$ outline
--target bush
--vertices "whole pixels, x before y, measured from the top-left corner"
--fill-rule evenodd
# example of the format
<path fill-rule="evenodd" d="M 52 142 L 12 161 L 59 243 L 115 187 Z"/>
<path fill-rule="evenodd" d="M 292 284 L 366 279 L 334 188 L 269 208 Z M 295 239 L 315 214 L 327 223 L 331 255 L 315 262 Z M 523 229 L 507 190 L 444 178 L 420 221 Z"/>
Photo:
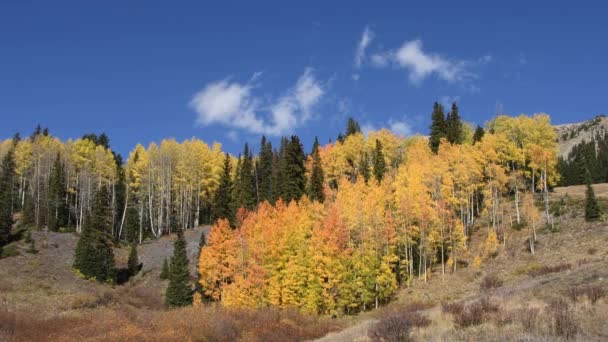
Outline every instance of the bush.
<path fill-rule="evenodd" d="M 5 258 L 20 255 L 19 251 L 16 246 L 13 242 L 13 244 L 9 244 L 3 247 L 0 247 L 0 258 Z"/>
<path fill-rule="evenodd" d="M 592 304 L 595 304 L 597 301 L 606 296 L 606 292 L 605 289 L 598 285 L 589 285 L 585 286 L 573 286 L 569 288 L 566 292 L 567 296 L 575 303 L 581 296 L 586 296 Z"/>
<path fill-rule="evenodd" d="M 575 319 L 574 314 L 567 302 L 560 298 L 559 299 L 555 299 L 549 302 L 548 311 L 551 318 L 551 327 L 554 334 L 561 336 L 567 339 L 571 339 L 575 337 L 579 329 L 578 324 Z"/>
<path fill-rule="evenodd" d="M 532 332 L 536 330 L 537 325 L 540 311 L 538 308 L 527 307 L 523 307 L 515 311 L 515 318 L 522 326 L 526 332 Z"/>
<path fill-rule="evenodd" d="M 556 273 L 572 269 L 572 264 L 568 264 L 564 263 L 566 264 L 560 264 L 552 266 L 543 266 L 537 269 L 533 269 L 528 272 L 528 274 L 534 277 L 539 276 L 545 275 L 551 273 Z"/>
<path fill-rule="evenodd" d="M 482 280 L 481 285 L 480 283 L 480 288 L 482 292 L 486 292 L 497 288 L 502 286 L 503 282 L 498 276 L 494 275 L 486 275 Z"/>
<path fill-rule="evenodd" d="M 368 336 L 374 341 L 384 341 L 391 342 L 410 341 L 410 333 L 413 328 L 427 326 L 431 323 L 429 319 L 419 314 L 414 312 L 396 311 L 389 314 L 379 320 L 369 331 Z"/>
<path fill-rule="evenodd" d="M 499 312 L 499 306 L 492 303 L 486 298 L 482 298 L 480 301 L 472 303 L 466 306 L 459 314 L 454 316 L 454 321 L 458 326 L 463 327 L 467 327 L 482 324 L 490 315 Z"/>
<path fill-rule="evenodd" d="M 442 303 L 441 306 L 442 312 L 451 314 L 455 316 L 461 314 L 464 309 L 464 304 L 457 302 L 453 302 L 449 303 Z"/>

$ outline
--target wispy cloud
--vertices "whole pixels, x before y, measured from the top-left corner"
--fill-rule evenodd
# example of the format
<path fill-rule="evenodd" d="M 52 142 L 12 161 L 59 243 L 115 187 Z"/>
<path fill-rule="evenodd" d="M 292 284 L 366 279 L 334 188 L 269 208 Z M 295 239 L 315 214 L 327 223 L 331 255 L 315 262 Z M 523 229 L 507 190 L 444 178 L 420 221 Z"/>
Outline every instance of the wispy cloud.
<path fill-rule="evenodd" d="M 374 37 L 374 33 L 369 26 L 366 26 L 363 32 L 356 49 L 354 61 L 355 68 L 360 68 L 366 57 L 366 50 L 369 45 L 372 41 Z"/>
<path fill-rule="evenodd" d="M 359 70 L 366 58 L 366 51 L 368 47 L 374 38 L 374 33 L 369 26 L 366 26 L 358 43 L 355 52 L 354 61 L 354 65 L 355 69 Z M 357 72 L 352 75 L 352 79 L 356 81 L 360 80 L 360 76 L 358 72 Z"/>
<path fill-rule="evenodd" d="M 229 79 L 221 80 L 209 83 L 200 91 L 193 96 L 190 105 L 197 113 L 196 123 L 205 126 L 217 124 L 258 134 L 266 134 L 276 136 L 293 132 L 294 129 L 308 121 L 313 115 L 313 109 L 318 104 L 325 93 L 324 84 L 316 79 L 312 68 L 306 68 L 293 87 L 287 90 L 284 95 L 277 98 L 265 101 L 253 94 L 255 87 L 254 83 L 262 74 L 257 72 L 248 82 L 243 84 Z"/>
<path fill-rule="evenodd" d="M 413 132 L 412 125 L 407 117 L 403 117 L 399 119 L 390 118 L 386 123 L 382 123 L 376 124 L 369 122 L 364 123 L 361 128 L 365 135 L 372 131 L 376 131 L 383 128 L 387 128 L 394 133 L 401 136 L 410 136 Z"/>
<path fill-rule="evenodd" d="M 410 83 L 418 84 L 428 77 L 433 75 L 440 79 L 450 83 L 463 82 L 468 82 L 479 77 L 473 70 L 476 66 L 489 63 L 493 60 L 491 55 L 485 55 L 474 61 L 458 60 L 446 57 L 437 53 L 428 52 L 423 50 L 423 42 L 419 39 L 404 42 L 401 47 L 395 50 L 389 50 L 373 54 L 371 58 L 372 65 L 379 68 L 391 66 L 407 70 Z"/>

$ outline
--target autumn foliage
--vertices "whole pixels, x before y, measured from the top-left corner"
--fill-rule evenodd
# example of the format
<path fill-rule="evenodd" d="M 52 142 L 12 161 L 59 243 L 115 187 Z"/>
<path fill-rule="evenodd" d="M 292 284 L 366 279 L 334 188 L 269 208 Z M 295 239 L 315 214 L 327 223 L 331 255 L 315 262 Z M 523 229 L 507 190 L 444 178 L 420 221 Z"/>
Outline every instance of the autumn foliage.
<path fill-rule="evenodd" d="M 255 308 L 269 306 L 296 307 L 305 312 L 341 315 L 367 310 L 390 300 L 398 288 L 416 279 L 427 281 L 431 271 L 456 272 L 461 259 L 474 257 L 477 264 L 495 255 L 505 240 L 512 222 L 527 221 L 534 229 L 541 218 L 530 199 L 548 200 L 548 187 L 557 181 L 555 133 L 546 114 L 513 118 L 500 115 L 488 124 L 490 131 L 474 144 L 472 137 L 463 137 L 463 144 L 453 144 L 442 138 L 435 154 L 423 137 L 402 138 L 386 130 L 369 133 L 367 137 L 357 131 L 338 142 L 317 148 L 325 177 L 325 202 L 310 201 L 307 197 L 287 203 L 279 200 L 273 205 L 263 201 L 254 211 L 241 212 L 235 230 L 224 219 L 212 226 L 207 245 L 201 251 L 199 263 L 200 284 L 207 297 L 226 306 Z M 487 232 L 476 255 L 467 254 L 475 222 Z M 386 170 L 382 178 L 368 177 L 369 165 L 378 155 L 385 159 Z M 548 210 L 544 217 L 546 224 L 553 224 Z M 536 237 L 535 229 L 530 230 L 532 242 Z"/>

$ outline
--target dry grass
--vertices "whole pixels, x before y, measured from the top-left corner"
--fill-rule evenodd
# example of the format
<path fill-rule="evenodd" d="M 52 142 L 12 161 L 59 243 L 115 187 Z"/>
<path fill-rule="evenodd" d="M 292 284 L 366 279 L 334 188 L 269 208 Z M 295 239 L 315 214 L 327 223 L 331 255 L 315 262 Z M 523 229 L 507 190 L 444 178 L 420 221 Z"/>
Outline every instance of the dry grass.
<path fill-rule="evenodd" d="M 580 199 L 585 197 L 586 185 L 574 185 L 576 186 L 558 187 L 554 188 L 554 192 L 557 197 L 561 197 L 567 195 L 572 198 Z M 608 183 L 604 183 L 600 184 L 594 184 L 593 187 L 595 193 L 597 197 L 605 198 L 608 199 Z"/>
<path fill-rule="evenodd" d="M 317 338 L 340 327 L 334 322 L 304 315 L 290 309 L 233 310 L 214 306 L 203 308 L 186 308 L 168 311 L 136 310 L 127 308 L 101 309 L 45 319 L 37 319 L 34 312 L 21 312 L 17 314 L 0 314 L 0 327 L 7 333 L 10 341 L 76 341 L 80 340 L 95 341 L 270 341 L 301 341 Z"/>

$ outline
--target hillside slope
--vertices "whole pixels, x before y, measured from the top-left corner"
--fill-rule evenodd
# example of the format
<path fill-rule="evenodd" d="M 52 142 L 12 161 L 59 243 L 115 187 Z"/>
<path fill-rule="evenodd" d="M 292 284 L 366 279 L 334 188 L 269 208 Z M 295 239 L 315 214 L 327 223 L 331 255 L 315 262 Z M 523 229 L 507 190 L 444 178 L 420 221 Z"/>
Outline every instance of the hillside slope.
<path fill-rule="evenodd" d="M 608 117 L 603 115 L 599 115 L 592 119 L 576 123 L 556 125 L 555 127 L 558 135 L 559 151 L 558 157 L 565 159 L 567 159 L 569 154 L 575 146 L 583 142 L 587 142 L 594 141 L 608 133 Z"/>

